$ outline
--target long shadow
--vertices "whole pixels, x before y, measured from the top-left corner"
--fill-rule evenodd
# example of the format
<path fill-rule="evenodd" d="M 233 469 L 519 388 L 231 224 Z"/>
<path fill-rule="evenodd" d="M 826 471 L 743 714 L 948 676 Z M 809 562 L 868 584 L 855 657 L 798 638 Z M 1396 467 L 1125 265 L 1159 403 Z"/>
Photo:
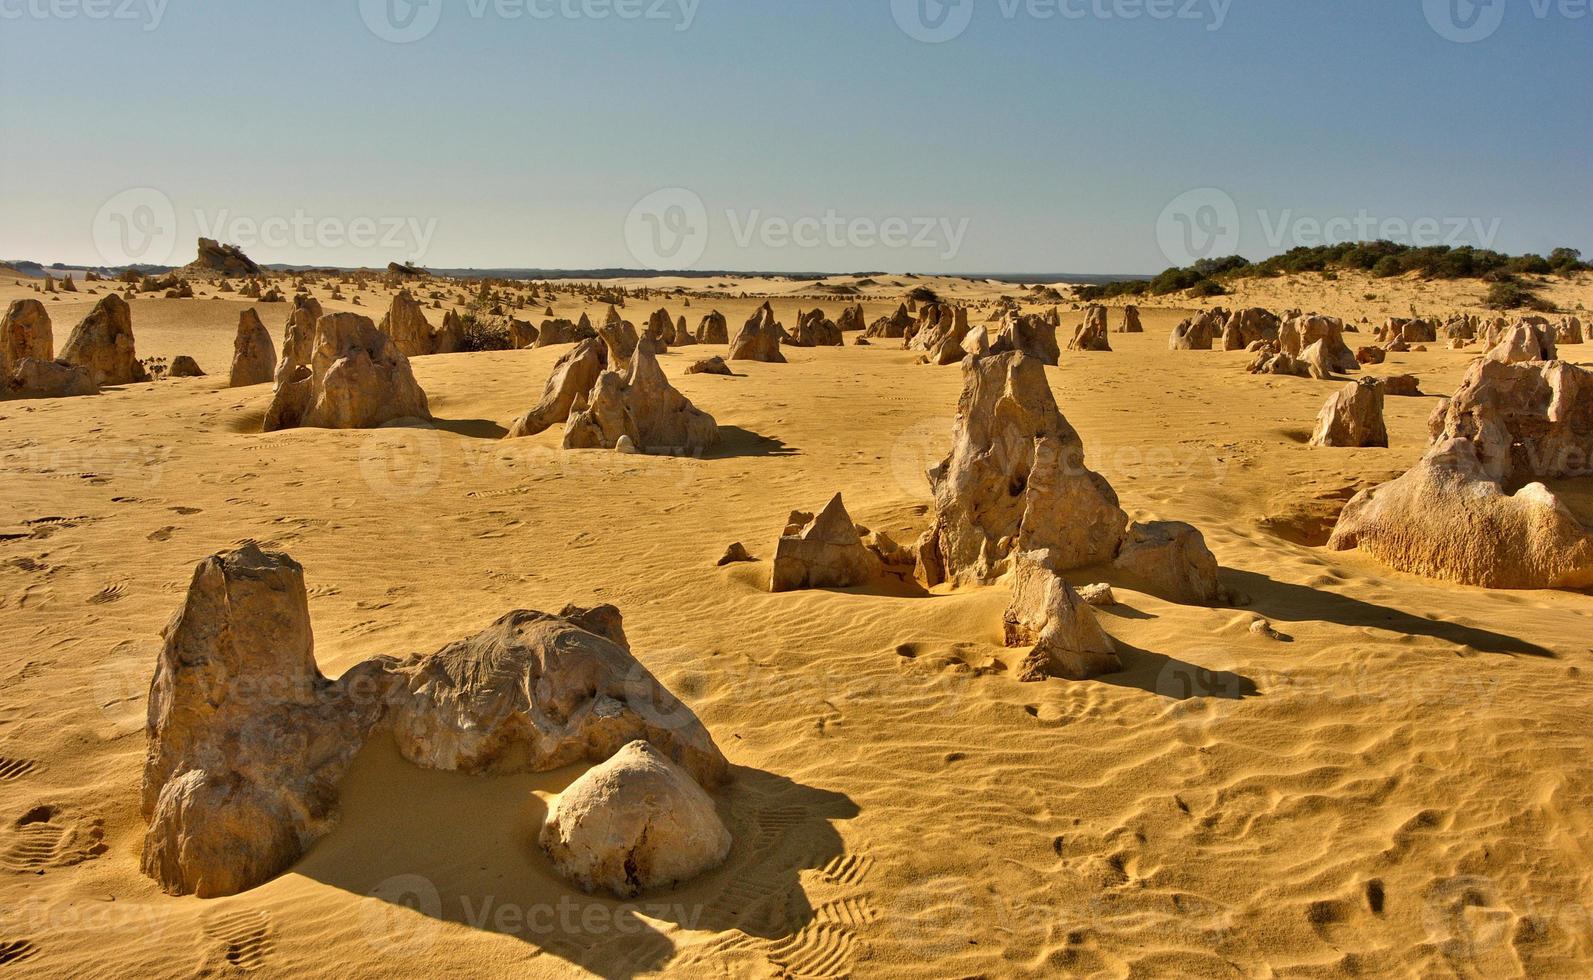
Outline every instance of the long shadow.
<path fill-rule="evenodd" d="M 361 753 L 341 788 L 343 819 L 291 872 L 362 898 L 361 919 L 367 938 L 377 950 L 421 952 L 448 942 L 448 928 L 461 927 L 512 937 L 595 975 L 622 978 L 662 970 L 679 951 L 649 920 L 675 923 L 688 931 L 733 932 L 769 940 L 795 937 L 816 915 L 801 885 L 802 871 L 821 869 L 846 853 L 832 821 L 854 818 L 860 809 L 845 795 L 814 788 L 762 770 L 736 769 L 734 784 L 719 794 L 719 810 L 735 841 L 726 865 L 684 886 L 625 900 L 582 892 L 558 875 L 535 841 L 548 811 L 545 796 L 560 793 L 584 771 L 584 765 L 544 774 L 485 777 L 421 770 L 402 759 L 390 739 L 376 737 Z"/>
<path fill-rule="evenodd" d="M 721 444 L 713 451 L 706 454 L 705 458 L 716 459 L 745 457 L 771 457 L 799 455 L 800 451 L 777 438 L 762 435 L 738 426 L 721 425 L 719 429 Z"/>
<path fill-rule="evenodd" d="M 455 420 L 434 418 L 430 424 L 433 428 L 469 438 L 488 440 L 501 440 L 508 434 L 508 430 L 496 421 L 483 419 Z"/>
<path fill-rule="evenodd" d="M 1100 683 L 1143 691 L 1174 701 L 1217 700 L 1242 700 L 1259 696 L 1258 687 L 1252 679 L 1229 671 L 1215 671 L 1168 656 L 1130 646 L 1113 638 L 1125 670 L 1099 678 Z"/>
<path fill-rule="evenodd" d="M 1328 622 L 1350 627 L 1365 627 L 1431 638 L 1489 653 L 1554 658 L 1552 651 L 1519 638 L 1482 629 L 1438 621 L 1331 592 L 1277 581 L 1260 574 L 1234 569 L 1223 569 L 1224 582 L 1251 597 L 1252 609 L 1270 619 L 1285 622 Z"/>

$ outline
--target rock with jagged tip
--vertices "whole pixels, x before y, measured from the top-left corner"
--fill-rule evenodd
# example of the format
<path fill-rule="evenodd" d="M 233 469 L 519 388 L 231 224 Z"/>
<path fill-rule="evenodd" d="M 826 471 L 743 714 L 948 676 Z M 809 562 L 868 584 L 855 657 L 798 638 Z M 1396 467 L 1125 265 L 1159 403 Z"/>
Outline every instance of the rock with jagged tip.
<path fill-rule="evenodd" d="M 670 384 L 659 363 L 651 341 L 645 340 L 637 345 L 625 391 L 625 401 L 637 430 L 636 444 L 646 452 L 691 455 L 699 455 L 716 447 L 721 441 L 717 422 L 711 415 L 696 408 L 688 398 Z"/>
<path fill-rule="evenodd" d="M 12 301 L 0 323 L 0 378 L 9 378 L 23 360 L 31 358 L 43 362 L 54 361 L 54 349 L 52 323 L 45 307 L 40 301 L 30 299 Z"/>
<path fill-rule="evenodd" d="M 1385 391 L 1381 380 L 1373 378 L 1365 378 L 1347 384 L 1329 398 L 1320 413 L 1309 445 L 1323 448 L 1388 448 L 1389 437 L 1384 418 Z"/>
<path fill-rule="evenodd" d="M 532 611 L 514 611 L 474 637 L 452 643 L 435 653 L 385 665 L 395 684 L 388 695 L 387 720 L 402 756 L 425 768 L 479 774 L 546 772 L 582 761 L 601 762 L 632 741 L 644 739 L 691 773 L 700 785 L 714 789 L 730 780 L 728 763 L 696 715 L 658 682 L 624 644 L 623 631 L 614 633 L 619 611 L 611 609 L 597 617 L 592 610 L 566 610 L 560 617 Z"/>
<path fill-rule="evenodd" d="M 1585 341 L 1582 321 L 1576 317 L 1567 317 L 1556 328 L 1556 344 L 1561 345 L 1567 345 L 1571 346 L 1582 345 Z"/>
<path fill-rule="evenodd" d="M 1248 373 L 1255 375 L 1289 376 L 1307 378 L 1312 376 L 1311 366 L 1299 359 L 1281 352 L 1275 343 L 1262 342 L 1255 351 L 1256 357 L 1247 368 Z"/>
<path fill-rule="evenodd" d="M 1277 342 L 1281 326 L 1281 318 L 1262 308 L 1250 308 L 1237 311 L 1228 317 L 1221 334 L 1222 344 L 1221 349 L 1225 351 L 1246 351 L 1254 344 L 1260 342 Z"/>
<path fill-rule="evenodd" d="M 756 361 L 772 363 L 788 363 L 780 348 L 786 332 L 776 320 L 771 306 L 766 302 L 749 319 L 731 343 L 729 361 Z"/>
<path fill-rule="evenodd" d="M 685 317 L 681 315 L 674 324 L 673 345 L 679 347 L 696 345 L 696 339 L 688 329 Z"/>
<path fill-rule="evenodd" d="M 537 435 L 550 428 L 567 422 L 577 401 L 593 388 L 606 366 L 606 347 L 599 339 L 589 339 L 579 343 L 556 362 L 539 403 L 511 426 L 506 438 L 515 439 Z"/>
<path fill-rule="evenodd" d="M 45 294 L 55 294 L 57 291 L 56 282 L 52 274 L 46 272 L 41 292 Z"/>
<path fill-rule="evenodd" d="M 1144 332 L 1140 311 L 1136 305 L 1126 305 L 1123 311 L 1123 324 L 1117 332 L 1135 334 Z"/>
<path fill-rule="evenodd" d="M 76 293 L 79 291 L 72 275 L 67 273 L 60 285 L 61 291 L 65 293 Z"/>
<path fill-rule="evenodd" d="M 149 381 L 149 376 L 136 355 L 130 306 L 114 293 L 103 297 L 86 318 L 74 329 L 60 353 L 60 359 L 86 369 L 96 386 L 121 385 Z"/>
<path fill-rule="evenodd" d="M 323 314 L 322 305 L 314 298 L 300 293 L 294 300 L 294 308 L 285 325 L 280 359 L 273 377 L 274 383 L 279 387 L 295 378 L 304 370 L 308 370 L 314 353 L 316 325 Z"/>
<path fill-rule="evenodd" d="M 1010 648 L 1033 648 L 1018 670 L 1020 679 L 1030 683 L 1052 678 L 1082 681 L 1123 670 L 1114 644 L 1100 625 L 1093 608 L 1061 577 L 1049 567 L 1044 553 L 1021 552 L 1013 556 L 1012 585 L 1013 597 L 1004 617 L 1006 645 Z"/>
<path fill-rule="evenodd" d="M 1087 310 L 1084 323 L 1079 327 L 1069 345 L 1069 350 L 1084 352 L 1111 352 L 1108 328 L 1108 314 L 1105 306 L 1093 305 Z"/>
<path fill-rule="evenodd" d="M 865 314 L 863 306 L 858 303 L 843 309 L 837 324 L 839 328 L 843 333 L 866 330 Z"/>
<path fill-rule="evenodd" d="M 697 329 L 696 336 L 697 343 L 708 344 L 728 345 L 730 340 L 726 318 L 717 311 L 713 311 L 703 317 Z"/>
<path fill-rule="evenodd" d="M 992 584 L 1008 572 L 1008 560 L 1015 551 L 1045 551 L 1053 570 L 1060 572 L 1113 560 L 1123 542 L 1128 520 L 1109 482 L 1085 466 L 1083 441 L 1059 411 L 1042 362 L 1015 351 L 963 362 L 964 386 L 958 409 L 951 455 L 929 474 L 935 498 L 936 515 L 919 548 L 923 581 L 931 587 L 950 580 L 953 584 Z"/>
<path fill-rule="evenodd" d="M 199 238 L 196 259 L 179 272 L 184 275 L 207 278 L 257 276 L 262 274 L 262 268 L 234 245 L 224 245 L 212 239 Z"/>
<path fill-rule="evenodd" d="M 1510 328 L 1491 347 L 1485 355 L 1486 360 L 1504 364 L 1554 361 L 1558 359 L 1556 342 L 1558 331 L 1546 323 L 1524 321 Z"/>
<path fill-rule="evenodd" d="M 836 323 L 825 317 L 821 308 L 805 313 L 799 313 L 797 326 L 785 342 L 791 346 L 806 348 L 844 346 L 844 339 L 841 329 Z"/>
<path fill-rule="evenodd" d="M 514 350 L 530 349 L 535 347 L 540 335 L 540 330 L 528 322 L 515 319 L 510 322 L 509 331 L 510 347 Z"/>
<path fill-rule="evenodd" d="M 915 326 L 914 320 L 906 304 L 902 304 L 895 313 L 877 320 L 869 326 L 865 336 L 872 339 L 904 339 Z"/>
<path fill-rule="evenodd" d="M 1300 354 L 1299 361 L 1305 365 L 1314 379 L 1327 381 L 1338 380 L 1341 374 L 1335 368 L 1342 369 L 1342 363 L 1337 362 L 1329 341 L 1323 337 L 1306 348 Z"/>
<path fill-rule="evenodd" d="M 431 416 L 426 395 L 415 379 L 408 360 L 387 335 L 367 318 L 354 313 L 337 313 L 322 317 L 316 324 L 314 351 L 309 366 L 299 368 L 287 382 L 278 385 L 263 426 L 265 433 L 290 428 L 365 429 L 404 419 L 430 420 Z"/>
<path fill-rule="evenodd" d="M 169 893 L 210 898 L 239 894 L 287 870 L 337 819 L 338 785 L 382 710 L 379 684 L 357 698 L 350 693 L 380 671 L 358 666 L 335 683 L 326 679 L 317 667 L 302 568 L 285 555 L 264 553 L 252 544 L 206 559 L 197 566 L 182 605 L 167 627 L 149 693 L 146 759 L 142 787 L 142 812 L 149 825 L 140 866 Z"/>
<path fill-rule="evenodd" d="M 1487 461 L 1471 439 L 1455 438 L 1437 444 L 1422 461 L 1398 479 L 1358 495 L 1346 507 L 1327 545 L 1333 552 L 1358 549 L 1403 572 L 1478 587 L 1511 590 L 1593 588 L 1593 532 L 1578 520 L 1566 503 L 1541 482 L 1528 483 L 1512 494 L 1490 475 Z"/>
<path fill-rule="evenodd" d="M 1281 352 L 1313 364 L 1326 377 L 1355 372 L 1360 368 L 1354 354 L 1343 340 L 1345 325 L 1340 318 L 1301 315 L 1285 319 L 1279 329 L 1278 341 Z M 1311 347 L 1319 344 L 1321 353 L 1315 360 L 1307 354 Z"/>
<path fill-rule="evenodd" d="M 274 381 L 277 365 L 277 353 L 270 334 L 253 308 L 247 308 L 240 313 L 234 344 L 234 353 L 229 375 L 229 387 L 245 387 L 266 384 Z"/>
<path fill-rule="evenodd" d="M 0 375 L 0 399 L 46 399 L 96 395 L 101 392 L 86 368 L 59 360 L 48 360 L 25 357 L 9 373 Z"/>
<path fill-rule="evenodd" d="M 657 350 L 661 352 L 667 351 L 668 346 L 674 343 L 674 320 L 668 310 L 661 308 L 650 315 L 646 328 L 641 335 L 653 340 Z"/>
<path fill-rule="evenodd" d="M 867 548 L 844 506 L 842 495 L 837 494 L 820 515 L 810 523 L 799 521 L 788 527 L 778 543 L 770 590 L 777 593 L 809 589 L 850 588 L 868 584 L 881 573 L 879 558 Z"/>
<path fill-rule="evenodd" d="M 921 362 L 937 366 L 945 366 L 960 363 L 965 355 L 961 345 L 970 329 L 966 308 L 931 302 L 921 308 L 918 321 L 904 343 L 907 350 L 922 352 Z"/>
<path fill-rule="evenodd" d="M 178 355 L 173 358 L 166 374 L 167 378 L 185 378 L 204 377 L 205 373 L 194 358 L 188 355 Z"/>
<path fill-rule="evenodd" d="M 614 307 L 609 306 L 604 324 L 596 331 L 608 347 L 608 362 L 616 370 L 628 374 L 640 337 L 634 325 L 622 319 Z"/>
<path fill-rule="evenodd" d="M 1208 350 L 1213 348 L 1214 338 L 1220 330 L 1220 325 L 1208 314 L 1203 314 L 1183 320 L 1175 327 L 1169 339 L 1169 349 L 1173 351 Z"/>
<path fill-rule="evenodd" d="M 454 310 L 445 311 L 441 325 L 433 332 L 432 345 L 434 354 L 452 354 L 464 351 L 466 342 L 464 321 Z M 521 321 L 511 321 L 511 333 L 514 328 Z M 524 328 L 531 329 L 529 324 L 523 324 Z"/>
<path fill-rule="evenodd" d="M 414 299 L 407 289 L 400 289 L 394 296 L 388 312 L 379 325 L 379 329 L 390 338 L 397 350 L 407 358 L 432 355 L 436 351 L 433 330 L 420 303 Z"/>
<path fill-rule="evenodd" d="M 1227 603 L 1231 597 L 1220 583 L 1218 563 L 1198 529 L 1182 522 L 1152 522 L 1132 524 L 1113 567 L 1132 585 L 1146 593 L 1171 602 L 1189 605 L 1215 606 Z"/>
<path fill-rule="evenodd" d="M 640 438 L 634 421 L 627 406 L 625 394 L 625 377 L 615 371 L 606 370 L 599 376 L 590 393 L 577 400 L 568 418 L 561 446 L 567 450 L 616 448 L 622 439 L 627 438 L 634 444 Z"/>
<path fill-rule="evenodd" d="M 734 376 L 734 372 L 721 356 L 717 356 L 697 361 L 686 369 L 685 373 L 689 375 L 698 374 L 705 374 L 721 376 Z"/>
<path fill-rule="evenodd" d="M 623 899 L 685 883 L 724 864 L 734 841 L 716 812 L 714 801 L 686 771 L 648 742 L 638 741 L 626 745 L 605 762 L 589 770 L 557 798 L 539 834 L 539 843 L 560 875 L 588 893 L 606 892 Z"/>
<path fill-rule="evenodd" d="M 1460 438 L 1470 439 L 1489 479 L 1512 487 L 1538 480 L 1574 479 L 1587 476 L 1588 461 L 1593 458 L 1593 372 L 1566 362 L 1524 362 L 1509 364 L 1485 359 L 1472 364 L 1452 398 L 1438 405 L 1428 427 L 1434 444 Z"/>
<path fill-rule="evenodd" d="M 1060 349 L 1056 327 L 1044 316 L 1011 314 L 1003 318 L 1000 328 L 989 346 L 992 353 L 1017 351 L 1036 359 L 1049 366 L 1057 366 L 1060 361 Z"/>

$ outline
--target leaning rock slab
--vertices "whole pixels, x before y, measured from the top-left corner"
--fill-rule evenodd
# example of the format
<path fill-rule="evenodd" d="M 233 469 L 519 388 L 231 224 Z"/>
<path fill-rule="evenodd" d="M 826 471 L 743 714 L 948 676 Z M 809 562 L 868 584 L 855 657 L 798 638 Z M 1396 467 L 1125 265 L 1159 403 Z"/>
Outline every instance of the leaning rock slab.
<path fill-rule="evenodd" d="M 1181 522 L 1153 522 L 1132 524 L 1114 567 L 1132 585 L 1151 595 L 1173 602 L 1190 605 L 1221 605 L 1229 599 L 1220 582 L 1218 563 L 1198 529 Z"/>
<path fill-rule="evenodd" d="M 1013 560 L 1013 598 L 1004 618 L 1007 647 L 1034 647 L 1019 671 L 1022 680 L 1035 681 L 1051 677 L 1084 681 L 1123 669 L 1114 645 L 1100 625 L 1092 607 L 1063 579 L 1048 567 L 1043 553 L 1019 553 Z"/>
<path fill-rule="evenodd" d="M 1366 378 L 1346 385 L 1331 397 L 1321 411 L 1309 445 L 1317 447 L 1352 448 L 1389 447 L 1389 437 L 1384 418 L 1385 389 L 1381 381 L 1373 378 Z"/>
<path fill-rule="evenodd" d="M 557 360 L 538 405 L 512 425 L 506 438 L 514 439 L 534 436 L 554 426 L 566 423 L 576 402 L 585 393 L 590 391 L 605 367 L 605 345 L 597 339 L 583 340 Z"/>

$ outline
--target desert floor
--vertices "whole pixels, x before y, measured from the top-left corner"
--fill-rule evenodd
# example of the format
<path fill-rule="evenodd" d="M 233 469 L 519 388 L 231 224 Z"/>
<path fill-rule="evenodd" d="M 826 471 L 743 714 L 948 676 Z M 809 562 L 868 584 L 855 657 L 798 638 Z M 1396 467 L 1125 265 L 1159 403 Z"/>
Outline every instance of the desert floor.
<path fill-rule="evenodd" d="M 366 976 L 863 976 L 1070 975 L 1116 977 L 1579 976 L 1593 968 L 1592 596 L 1489 592 L 1424 581 L 1301 542 L 1349 491 L 1393 476 L 1420 458 L 1435 397 L 1451 391 L 1475 352 L 1396 353 L 1373 374 L 1417 373 L 1430 396 L 1387 401 L 1393 450 L 1312 450 L 1304 441 L 1333 383 L 1246 375 L 1247 354 L 1167 352 L 1166 334 L 1187 311 L 1146 308 L 1146 335 L 1113 335 L 1114 353 L 1068 354 L 1050 376 L 1061 406 L 1133 518 L 1185 520 L 1200 527 L 1247 606 L 1183 608 L 1128 591 L 1103 618 L 1129 669 L 1094 683 L 1017 683 L 1001 640 L 1002 588 L 910 596 L 841 592 L 767 593 L 770 560 L 789 511 L 819 509 L 839 490 L 857 521 L 910 542 L 928 520 L 927 470 L 949 450 L 961 371 L 919 366 L 895 344 L 788 352 L 790 365 L 736 364 L 738 378 L 682 375 L 708 348 L 681 348 L 662 359 L 671 380 L 725 429 L 725 450 L 704 460 L 560 452 L 557 432 L 510 444 L 497 437 L 534 402 L 561 348 L 416 359 L 437 427 L 258 435 L 270 388 L 225 389 L 238 298 L 133 301 L 141 356 L 194 355 L 211 376 L 112 389 L 100 397 L 0 405 L 0 962 L 16 973 L 49 976 L 325 975 Z M 346 781 L 341 825 L 288 874 L 248 894 L 217 901 L 169 898 L 139 872 L 145 693 L 161 638 L 199 560 L 250 538 L 305 565 L 322 669 L 331 676 L 372 655 L 431 651 L 517 608 L 556 611 L 568 602 L 618 604 L 638 657 L 698 713 L 739 772 L 720 804 L 737 840 L 729 865 L 686 888 L 627 904 L 581 895 L 553 875 L 533 840 L 548 801 L 581 770 L 493 780 L 419 771 L 377 738 Z M 1269 281 L 1222 305 L 1300 305 L 1351 318 L 1409 312 L 1359 297 L 1417 285 Z M 629 305 L 633 322 L 661 305 L 694 323 L 715 307 L 737 328 L 766 293 L 787 326 L 805 305 L 810 285 L 735 280 L 723 300 L 661 298 Z M 97 297 L 81 293 L 48 302 L 58 347 Z M 882 276 L 866 305 L 869 320 L 893 309 L 916 280 Z M 934 281 L 936 289 L 974 301 L 1017 289 Z M 732 541 L 743 541 L 761 563 L 715 568 Z M 1472 296 L 1425 296 L 1423 310 L 1475 309 Z M 279 340 L 288 306 L 264 305 L 259 313 Z M 0 303 L 38 294 L 5 275 Z M 1282 643 L 1251 634 L 1259 616 L 1293 639 Z M 377 289 L 357 309 L 379 319 L 389 294 Z M 1064 302 L 1064 340 L 1083 316 Z"/>

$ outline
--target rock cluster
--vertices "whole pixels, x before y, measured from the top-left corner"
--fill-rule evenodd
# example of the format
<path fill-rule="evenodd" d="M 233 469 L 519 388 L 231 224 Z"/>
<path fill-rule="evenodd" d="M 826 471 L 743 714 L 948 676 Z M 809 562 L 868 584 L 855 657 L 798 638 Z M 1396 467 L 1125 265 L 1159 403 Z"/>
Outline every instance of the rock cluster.
<path fill-rule="evenodd" d="M 1107 310 L 1104 306 L 1094 305 L 1087 310 L 1084 323 L 1079 327 L 1069 345 L 1069 351 L 1111 352 Z"/>
<path fill-rule="evenodd" d="M 776 320 L 771 306 L 766 302 L 746 323 L 731 343 L 729 361 L 755 361 L 775 363 L 786 363 L 786 359 L 780 349 L 786 331 Z"/>
<path fill-rule="evenodd" d="M 1588 476 L 1593 455 L 1593 374 L 1566 362 L 1504 362 L 1486 358 L 1473 365 L 1456 394 L 1435 412 L 1430 426 L 1433 442 L 1426 457 L 1401 478 L 1358 495 L 1345 509 L 1328 545 L 1335 550 L 1360 549 L 1403 571 L 1475 586 L 1504 589 L 1584 588 L 1593 585 L 1593 533 L 1542 481 Z"/>
<path fill-rule="evenodd" d="M 659 454 L 699 455 L 716 447 L 720 438 L 715 418 L 698 409 L 669 382 L 657 360 L 651 340 L 642 339 L 633 353 L 628 374 L 611 369 L 601 372 L 586 397 L 577 401 L 570 411 L 563 440 L 564 449 L 619 449 L 625 439 L 635 451 Z"/>
<path fill-rule="evenodd" d="M 431 419 L 427 397 L 414 377 L 406 356 L 367 318 L 350 312 L 322 316 L 317 322 L 309 365 L 293 368 L 288 379 L 278 383 L 262 429 L 266 432 L 295 428 L 361 429 L 374 428 L 400 419 Z"/>
<path fill-rule="evenodd" d="M 538 404 L 526 414 L 512 424 L 506 437 L 512 439 L 534 436 L 554 426 L 566 424 L 574 406 L 594 385 L 606 366 L 606 346 L 596 338 L 582 341 L 560 358 L 555 365 Z"/>
<path fill-rule="evenodd" d="M 632 656 L 618 609 L 567 609 L 559 615 L 513 612 L 484 632 L 427 656 L 371 659 L 330 682 L 318 670 L 302 569 L 288 557 L 248 546 L 200 562 L 181 607 L 168 626 L 150 690 L 142 808 L 147 824 L 142 869 L 169 893 L 221 898 L 255 887 L 286 870 L 336 822 L 340 783 L 354 757 L 375 733 L 389 731 L 402 755 L 422 767 L 481 774 L 548 771 L 582 761 L 605 763 L 567 792 L 543 841 L 572 880 L 593 888 L 623 885 L 624 894 L 685 879 L 721 860 L 727 845 L 715 834 L 710 848 L 696 848 L 694 834 L 705 825 L 700 787 L 717 788 L 729 780 L 729 765 L 700 721 Z M 639 859 L 633 870 L 611 858 L 622 853 Z"/>
<path fill-rule="evenodd" d="M 777 593 L 808 589 L 849 588 L 867 584 L 879 575 L 881 570 L 879 558 L 866 547 L 862 537 L 846 510 L 841 495 L 837 494 L 816 520 L 811 514 L 794 513 L 778 544 L 770 591 Z"/>

